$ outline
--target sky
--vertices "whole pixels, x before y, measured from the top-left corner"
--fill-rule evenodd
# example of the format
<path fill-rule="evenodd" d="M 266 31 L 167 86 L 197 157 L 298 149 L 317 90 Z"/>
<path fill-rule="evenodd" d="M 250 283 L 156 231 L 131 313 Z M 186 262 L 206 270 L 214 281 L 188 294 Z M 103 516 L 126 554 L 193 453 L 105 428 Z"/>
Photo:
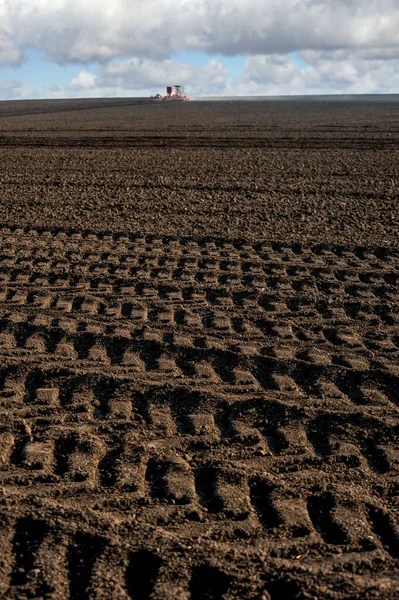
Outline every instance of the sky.
<path fill-rule="evenodd" d="M 104 97 L 138 97 L 163 92 L 166 85 L 183 84 L 191 97 L 236 96 L 399 93 L 399 0 L 0 0 L 0 99 Z"/>

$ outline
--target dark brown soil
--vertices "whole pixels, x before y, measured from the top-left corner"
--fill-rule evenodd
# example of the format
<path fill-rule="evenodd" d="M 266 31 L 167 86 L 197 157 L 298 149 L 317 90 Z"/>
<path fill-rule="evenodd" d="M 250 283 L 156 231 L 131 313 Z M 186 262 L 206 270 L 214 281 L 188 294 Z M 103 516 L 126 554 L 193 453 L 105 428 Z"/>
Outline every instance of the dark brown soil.
<path fill-rule="evenodd" d="M 0 598 L 176 600 L 317 600 L 395 599 L 398 591 L 399 379 L 398 104 L 386 102 L 222 102 L 152 105 L 130 100 L 4 103 L 0 104 Z"/>

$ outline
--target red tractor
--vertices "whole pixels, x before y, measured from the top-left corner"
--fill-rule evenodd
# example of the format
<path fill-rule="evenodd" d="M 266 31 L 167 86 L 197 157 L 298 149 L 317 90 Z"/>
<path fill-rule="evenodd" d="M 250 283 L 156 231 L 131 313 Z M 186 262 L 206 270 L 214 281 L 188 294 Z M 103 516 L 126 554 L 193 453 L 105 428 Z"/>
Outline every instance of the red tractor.
<path fill-rule="evenodd" d="M 188 101 L 191 99 L 184 94 L 184 87 L 179 85 L 173 86 L 167 86 L 166 90 L 167 94 L 163 97 L 159 94 L 150 97 L 150 101 L 156 101 L 160 102 L 167 101 Z"/>

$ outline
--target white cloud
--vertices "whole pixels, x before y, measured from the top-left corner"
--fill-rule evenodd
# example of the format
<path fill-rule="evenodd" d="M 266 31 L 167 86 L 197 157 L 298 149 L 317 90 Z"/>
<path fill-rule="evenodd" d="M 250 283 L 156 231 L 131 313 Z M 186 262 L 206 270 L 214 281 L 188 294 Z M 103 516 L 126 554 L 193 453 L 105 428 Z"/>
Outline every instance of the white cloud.
<path fill-rule="evenodd" d="M 24 62 L 25 58 L 26 58 L 23 50 L 13 43 L 0 29 L 0 67 L 4 66 L 15 65 L 19 65 Z"/>
<path fill-rule="evenodd" d="M 382 62 L 378 59 L 364 59 L 361 53 L 341 52 L 328 52 L 306 51 L 299 55 L 306 64 L 304 68 L 300 67 L 287 55 L 257 55 L 249 57 L 246 61 L 243 73 L 236 77 L 226 93 L 241 95 L 290 95 L 313 94 L 357 94 L 380 93 L 399 93 L 399 60 L 390 60 Z"/>
<path fill-rule="evenodd" d="M 92 88 L 96 86 L 96 79 L 97 81 L 96 75 L 90 72 L 86 71 L 81 71 L 76 77 L 72 79 L 70 86 L 74 89 L 79 90 L 84 90 Z"/>
<path fill-rule="evenodd" d="M 8 79 L 0 82 L 0 100 L 7 100 L 14 99 L 16 96 L 21 98 L 25 96 L 25 91 L 23 87 L 21 82 L 14 80 Z"/>
<path fill-rule="evenodd" d="M 108 61 L 116 57 L 132 56 L 158 59 L 170 57 L 171 53 L 183 50 L 204 50 L 212 53 L 231 54 L 268 54 L 307 50 L 363 49 L 373 52 L 382 50 L 399 54 L 399 13 L 397 0 L 281 0 L 104 0 L 100 3 L 96 0 L 2 0 L 0 7 L 0 62 L 15 63 L 23 59 L 25 47 L 34 47 L 45 51 L 50 59 L 59 63 L 73 62 Z"/>

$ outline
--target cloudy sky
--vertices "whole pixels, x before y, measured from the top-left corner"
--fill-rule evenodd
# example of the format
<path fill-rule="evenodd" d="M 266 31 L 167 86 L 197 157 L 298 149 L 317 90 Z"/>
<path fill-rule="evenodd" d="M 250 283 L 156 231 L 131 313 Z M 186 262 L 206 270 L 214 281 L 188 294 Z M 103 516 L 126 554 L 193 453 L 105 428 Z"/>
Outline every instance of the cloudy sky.
<path fill-rule="evenodd" d="M 163 91 L 166 84 L 184 84 L 191 97 L 209 96 L 356 93 L 399 93 L 399 0 L 0 0 L 0 99 L 127 96 L 143 96 Z"/>

